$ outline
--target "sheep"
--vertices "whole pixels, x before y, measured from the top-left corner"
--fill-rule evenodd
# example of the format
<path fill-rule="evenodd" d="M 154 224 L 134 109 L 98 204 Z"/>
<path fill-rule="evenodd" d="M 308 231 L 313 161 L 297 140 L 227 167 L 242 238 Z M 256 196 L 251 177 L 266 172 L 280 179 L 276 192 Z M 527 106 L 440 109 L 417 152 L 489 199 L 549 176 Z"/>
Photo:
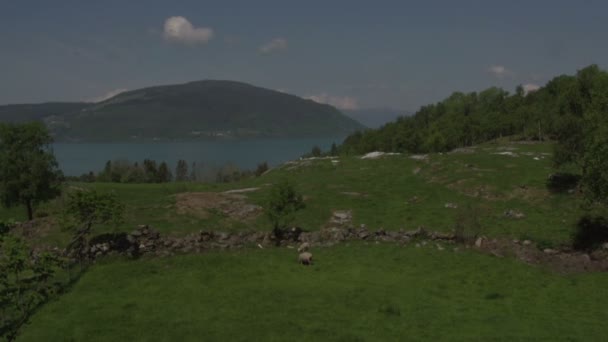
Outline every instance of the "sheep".
<path fill-rule="evenodd" d="M 312 254 L 308 252 L 304 252 L 299 254 L 299 259 L 298 257 L 299 263 L 301 263 L 303 265 L 311 265 L 313 260 L 312 258 Z"/>
<path fill-rule="evenodd" d="M 304 242 L 304 244 L 303 242 L 297 250 L 299 254 L 300 253 L 308 251 L 310 248 L 310 244 L 307 242 Z"/>

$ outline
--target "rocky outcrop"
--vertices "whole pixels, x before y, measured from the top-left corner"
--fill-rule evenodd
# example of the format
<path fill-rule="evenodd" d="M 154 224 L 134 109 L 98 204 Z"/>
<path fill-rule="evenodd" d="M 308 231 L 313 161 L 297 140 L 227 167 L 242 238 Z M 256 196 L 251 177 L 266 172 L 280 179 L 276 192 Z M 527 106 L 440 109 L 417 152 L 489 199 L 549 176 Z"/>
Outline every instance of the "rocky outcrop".
<path fill-rule="evenodd" d="M 330 227 L 310 232 L 297 227 L 282 230 L 277 234 L 270 232 L 239 232 L 201 231 L 181 237 L 163 236 L 157 231 L 146 225 L 141 225 L 130 233 L 106 234 L 98 236 L 90 240 L 87 254 L 92 260 L 110 254 L 117 254 L 133 257 L 146 255 L 157 256 L 168 256 L 176 254 L 197 253 L 215 249 L 237 249 L 247 247 L 263 248 L 275 246 L 286 246 L 292 248 L 304 244 L 317 247 L 325 247 L 348 241 L 360 241 L 378 243 L 383 242 L 405 244 L 415 241 L 416 247 L 435 246 L 437 250 L 444 251 L 446 244 L 457 244 L 456 237 L 453 233 L 427 231 L 422 227 L 412 230 L 387 231 L 383 229 L 371 230 L 363 225 L 358 228 L 348 227 Z M 564 273 L 587 271 L 608 271 L 608 249 L 603 248 L 590 254 L 574 251 L 567 248 L 540 249 L 530 240 L 491 239 L 479 237 L 469 245 L 465 244 L 464 248 L 472 248 L 497 257 L 513 256 L 527 263 L 547 265 L 554 270 Z M 456 247 L 452 249 L 456 253 L 461 247 Z"/>

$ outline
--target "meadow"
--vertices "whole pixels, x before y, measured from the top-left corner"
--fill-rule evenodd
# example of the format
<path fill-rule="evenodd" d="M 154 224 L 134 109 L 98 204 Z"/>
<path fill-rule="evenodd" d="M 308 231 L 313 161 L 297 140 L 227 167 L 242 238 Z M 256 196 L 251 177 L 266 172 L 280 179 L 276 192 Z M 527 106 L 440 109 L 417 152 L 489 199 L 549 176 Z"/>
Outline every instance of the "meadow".
<path fill-rule="evenodd" d="M 453 244 L 435 245 L 347 242 L 331 247 L 313 248 L 315 264 L 309 267 L 298 265 L 294 248 L 250 248 L 134 260 L 112 257 L 98 260 L 68 292 L 41 307 L 21 330 L 20 341 L 59 340 L 88 341 L 125 340 L 141 341 L 198 340 L 325 340 L 332 341 L 423 340 L 597 340 L 606 335 L 607 300 L 603 293 L 608 281 L 605 273 L 556 274 L 540 266 L 530 266 L 510 257 L 498 258 Z M 422 226 L 433 231 L 453 231 L 459 216 L 474 213 L 480 224 L 476 234 L 492 237 L 530 239 L 544 247 L 568 244 L 584 202 L 576 192 L 550 192 L 545 184 L 551 169 L 551 145 L 503 142 L 481 145 L 444 154 L 412 155 L 385 155 L 375 159 L 349 157 L 299 160 L 281 165 L 258 177 L 236 183 L 214 184 L 188 183 L 144 184 L 68 183 L 67 191 L 91 187 L 103 192 L 115 192 L 127 209 L 125 222 L 118 226 L 97 226 L 94 234 L 115 231 L 130 231 L 138 224 L 149 224 L 163 235 L 182 235 L 203 230 L 271 230 L 268 220 L 262 215 L 240 220 L 214 208 L 197 211 L 195 195 L 249 189 L 238 194 L 244 202 L 264 207 L 271 185 L 287 177 L 304 196 L 306 208 L 298 213 L 293 224 L 308 230 L 324 229 L 335 210 L 351 210 L 352 225 L 384 230 L 413 229 Z M 70 233 L 59 228 L 64 197 L 40 207 L 30 243 L 60 246 L 70 240 Z M 24 219 L 22 207 L 0 211 L 0 218 Z"/>
<path fill-rule="evenodd" d="M 454 251 L 451 246 L 441 251 L 430 245 L 417 248 L 413 245 L 348 243 L 328 248 L 314 249 L 315 265 L 307 267 L 296 264 L 296 251 L 289 249 L 249 249 L 133 261 L 107 260 L 92 267 L 69 293 L 44 306 L 24 329 L 18 341 L 252 341 L 312 341 L 483 340 L 600 340 L 608 333 L 605 289 L 608 283 L 606 274 L 589 274 L 562 276 L 509 259 L 501 259 L 467 250 Z"/>
<path fill-rule="evenodd" d="M 298 213 L 294 223 L 306 230 L 318 230 L 326 225 L 334 210 L 352 210 L 354 226 L 365 225 L 369 228 L 390 230 L 413 229 L 421 226 L 434 231 L 450 231 L 454 229 L 456 219 L 467 208 L 474 207 L 482 230 L 477 233 L 491 237 L 495 236 L 541 241 L 547 246 L 568 243 L 576 222 L 582 213 L 582 200 L 577 193 L 553 193 L 546 188 L 547 177 L 555 171 L 551 165 L 552 144 L 523 144 L 503 142 L 486 144 L 445 154 L 430 154 L 425 156 L 392 155 L 370 160 L 357 157 L 341 157 L 337 159 L 302 160 L 282 165 L 261 176 L 236 183 L 216 184 L 188 183 L 142 184 L 78 183 L 68 185 L 68 190 L 75 188 L 95 188 L 103 192 L 115 192 L 127 206 L 126 221 L 118 227 L 98 227 L 96 232 L 129 231 L 139 224 L 149 224 L 164 234 L 180 235 L 203 230 L 269 230 L 269 223 L 263 215 L 247 220 L 237 220 L 217 210 L 206 210 L 205 215 L 198 215 L 195 209 L 180 213 L 176 197 L 179 193 L 220 192 L 234 189 L 255 188 L 259 190 L 244 193 L 248 202 L 263 207 L 267 200 L 270 185 L 285 177 L 291 180 L 305 197 L 306 208 Z M 35 234 L 38 241 L 62 244 L 69 240 L 70 233 L 60 230 L 56 220 L 50 219 L 44 223 L 40 234 Z M 39 208 L 39 216 L 59 217 L 61 213 L 63 198 Z M 0 218 L 24 219 L 24 209 L 15 208 L 10 210 L 0 209 Z M 524 214 L 520 217 L 508 216 L 509 211 Z"/>

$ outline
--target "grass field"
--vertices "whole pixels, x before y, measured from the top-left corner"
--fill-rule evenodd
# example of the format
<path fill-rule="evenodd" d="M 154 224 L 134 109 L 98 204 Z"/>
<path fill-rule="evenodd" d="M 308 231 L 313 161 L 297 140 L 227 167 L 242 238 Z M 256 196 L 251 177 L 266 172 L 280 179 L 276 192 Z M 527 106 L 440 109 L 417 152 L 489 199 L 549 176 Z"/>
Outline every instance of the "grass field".
<path fill-rule="evenodd" d="M 149 224 L 164 233 L 178 235 L 200 230 L 269 230 L 269 224 L 263 216 L 253 221 L 239 222 L 217 212 L 211 212 L 204 219 L 197 215 L 177 213 L 175 195 L 184 192 L 221 191 L 241 188 L 260 187 L 258 191 L 247 193 L 250 202 L 264 206 L 270 185 L 282 178 L 290 178 L 306 198 L 306 209 L 299 212 L 294 224 L 309 230 L 317 230 L 324 226 L 334 210 L 352 210 L 354 225 L 366 224 L 371 229 L 383 228 L 388 230 L 411 229 L 421 226 L 438 231 L 452 230 L 458 212 L 470 204 L 478 208 L 483 229 L 482 234 L 543 241 L 544 245 L 567 243 L 575 223 L 582 213 L 580 207 L 581 201 L 577 194 L 552 194 L 546 188 L 545 183 L 548 175 L 554 171 L 551 167 L 551 144 L 519 144 L 506 142 L 478 146 L 464 151 L 430 155 L 424 160 L 417 160 L 405 155 L 390 156 L 374 160 L 363 160 L 357 157 L 341 157 L 337 163 L 327 160 L 303 161 L 275 169 L 260 177 L 236 183 L 224 184 L 173 183 L 165 184 L 73 184 L 72 187 L 94 187 L 104 191 L 114 191 L 127 206 L 126 222 L 121 227 L 99 227 L 98 232 L 113 230 L 129 231 L 139 224 Z M 51 226 L 38 236 L 42 242 L 66 243 L 70 233 L 60 231 L 56 226 Z M 61 199 L 40 208 L 43 213 L 56 217 L 61 207 Z M 0 217 L 22 219 L 25 211 L 21 208 L 9 210 L 0 209 Z M 508 218 L 504 214 L 508 209 L 524 213 L 525 217 L 520 219 Z M 447 203 L 456 204 L 460 209 L 445 208 Z"/>
<path fill-rule="evenodd" d="M 69 293 L 44 306 L 24 329 L 18 341 L 314 341 L 494 340 L 601 341 L 608 333 L 608 298 L 604 295 L 608 284 L 608 274 L 589 274 L 573 276 L 560 276 L 508 259 L 501 259 L 468 251 L 454 252 L 450 246 L 442 252 L 430 245 L 420 248 L 358 243 L 313 250 L 317 263 L 310 267 L 298 266 L 294 250 L 286 249 L 247 250 L 134 261 L 108 260 L 91 268 Z"/>

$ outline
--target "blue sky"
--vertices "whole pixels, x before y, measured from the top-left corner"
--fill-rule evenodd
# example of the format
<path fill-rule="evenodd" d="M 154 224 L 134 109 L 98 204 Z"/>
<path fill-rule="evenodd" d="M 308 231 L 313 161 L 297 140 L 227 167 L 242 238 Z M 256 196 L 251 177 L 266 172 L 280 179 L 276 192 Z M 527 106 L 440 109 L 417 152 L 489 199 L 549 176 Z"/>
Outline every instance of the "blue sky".
<path fill-rule="evenodd" d="M 91 101 L 125 89 L 206 79 L 227 79 L 241 81 L 331 103 L 342 108 L 389 107 L 412 110 L 445 97 L 454 91 L 471 91 L 499 85 L 511 92 L 518 83 L 533 88 L 560 74 L 570 74 L 594 62 L 604 69 L 607 61 L 608 1 L 356 1 L 262 1 L 137 1 L 0 0 L 0 104 L 37 102 L 54 100 Z"/>

